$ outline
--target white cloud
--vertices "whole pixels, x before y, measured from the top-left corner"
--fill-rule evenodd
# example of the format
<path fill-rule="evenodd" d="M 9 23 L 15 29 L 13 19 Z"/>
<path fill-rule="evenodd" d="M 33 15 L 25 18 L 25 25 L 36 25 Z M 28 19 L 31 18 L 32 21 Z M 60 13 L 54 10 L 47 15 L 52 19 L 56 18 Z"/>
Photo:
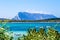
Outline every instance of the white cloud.
<path fill-rule="evenodd" d="M 27 10 L 24 12 L 35 13 L 46 14 L 50 14 L 52 13 L 47 11 L 43 11 L 31 10 Z"/>

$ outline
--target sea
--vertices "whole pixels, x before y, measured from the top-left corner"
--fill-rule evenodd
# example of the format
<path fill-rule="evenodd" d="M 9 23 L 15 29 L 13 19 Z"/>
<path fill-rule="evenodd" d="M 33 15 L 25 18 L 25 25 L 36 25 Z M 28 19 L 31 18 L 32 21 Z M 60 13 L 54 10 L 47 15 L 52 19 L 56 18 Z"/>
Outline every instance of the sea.
<path fill-rule="evenodd" d="M 23 35 L 27 35 L 28 30 L 31 28 L 36 28 L 37 31 L 39 28 L 43 28 L 48 29 L 46 28 L 51 27 L 60 32 L 60 22 L 8 22 L 6 23 L 0 23 L 0 27 L 4 26 L 4 28 L 8 28 L 9 33 L 10 32 L 14 32 L 13 33 L 14 40 L 17 40 L 18 37 L 22 37 Z"/>

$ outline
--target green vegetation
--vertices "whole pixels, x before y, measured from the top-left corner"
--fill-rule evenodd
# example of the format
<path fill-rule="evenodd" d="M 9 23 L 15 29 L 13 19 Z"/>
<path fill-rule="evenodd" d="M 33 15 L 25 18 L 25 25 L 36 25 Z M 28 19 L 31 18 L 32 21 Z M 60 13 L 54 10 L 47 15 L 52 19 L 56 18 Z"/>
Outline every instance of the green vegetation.
<path fill-rule="evenodd" d="M 39 31 L 36 31 L 36 29 L 30 29 L 28 30 L 28 34 L 27 35 L 23 35 L 23 36 L 18 38 L 18 40 L 60 40 L 60 33 L 57 31 L 51 28 L 50 29 L 49 27 L 47 32 L 44 28 L 40 28 Z"/>
<path fill-rule="evenodd" d="M 50 18 L 52 19 L 48 19 L 36 20 L 14 20 L 8 19 L 0 20 L 0 21 L 5 22 L 60 22 L 60 18 Z"/>
<path fill-rule="evenodd" d="M 28 34 L 26 35 L 21 36 L 23 37 L 18 37 L 18 39 L 16 40 L 60 40 L 60 33 L 52 28 L 48 28 L 47 32 L 44 28 L 40 28 L 38 31 L 34 28 L 35 29 L 30 29 L 28 30 Z M 10 33 L 6 31 L 9 29 L 10 28 L 6 26 L 7 27 L 3 27 L 7 24 L 6 23 L 11 21 L 9 20 L 3 20 L 5 21 L 1 20 L 0 21 L 1 26 L 0 29 L 0 40 L 13 40 L 13 35 L 12 34 L 14 33 Z M 26 20 L 20 21 L 19 19 L 18 23 L 19 21 L 22 22 L 33 22 L 31 20 L 29 21 L 24 21 Z M 39 22 L 40 20 L 36 21 L 34 22 Z M 51 20 L 49 21 L 53 21 L 55 20 Z M 58 24 L 54 25 L 57 26 L 57 25 Z M 45 21 L 44 19 L 43 21 Z M 14 20 L 13 19 L 13 21 L 14 21 Z M 16 20 L 15 21 L 16 23 Z M 41 21 L 42 21 L 42 20 L 41 19 Z"/>
<path fill-rule="evenodd" d="M 60 33 L 52 28 L 48 28 L 47 32 L 44 28 L 40 28 L 37 32 L 36 30 L 35 27 L 34 29 L 30 29 L 28 30 L 28 34 L 26 35 L 21 36 L 23 37 L 18 37 L 18 40 L 60 40 Z M 1 28 L 0 29 L 0 40 L 13 40 L 13 38 L 12 33 L 9 33 L 5 30 L 7 29 Z"/>
<path fill-rule="evenodd" d="M 0 28 L 0 40 L 13 40 L 13 38 L 12 33 L 8 33 L 6 29 L 2 28 Z"/>
<path fill-rule="evenodd" d="M 13 40 L 13 38 L 12 31 L 10 34 L 8 31 L 9 28 L 6 26 L 5 26 L 8 21 L 9 20 L 4 20 L 4 23 L 3 20 L 0 20 L 1 27 L 0 28 L 0 40 Z"/>

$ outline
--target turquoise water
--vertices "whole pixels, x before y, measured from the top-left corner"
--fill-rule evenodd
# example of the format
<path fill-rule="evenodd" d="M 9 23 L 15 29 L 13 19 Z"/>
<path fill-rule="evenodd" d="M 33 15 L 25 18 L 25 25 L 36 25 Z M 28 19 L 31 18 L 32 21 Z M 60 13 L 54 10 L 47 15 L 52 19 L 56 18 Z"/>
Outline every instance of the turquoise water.
<path fill-rule="evenodd" d="M 37 28 L 44 27 L 45 28 L 50 27 L 50 26 L 55 28 L 59 31 L 58 27 L 59 29 L 60 27 L 60 22 L 9 22 L 4 26 L 7 27 L 7 25 L 10 29 L 10 31 L 26 31 L 30 28 L 34 28 L 39 29 Z"/>
<path fill-rule="evenodd" d="M 18 36 L 22 36 L 23 34 L 27 35 L 27 32 L 29 28 L 36 28 L 37 30 L 41 27 L 45 28 L 45 29 L 49 27 L 53 27 L 54 28 L 58 31 L 60 32 L 60 22 L 7 22 L 9 23 L 4 24 L 6 23 L 0 23 L 0 26 L 4 26 L 5 28 L 8 27 L 9 27 L 9 30 L 7 30 L 11 32 L 12 30 L 14 38 L 15 39 L 17 39 Z"/>
<path fill-rule="evenodd" d="M 50 27 L 52 27 L 59 31 L 60 31 L 60 22 L 9 22 L 7 23 L 0 23 L 0 27 L 3 26 L 6 28 L 7 27 L 9 27 L 9 31 L 26 31 L 30 28 L 34 28 L 39 29 L 41 27 L 45 28 Z"/>

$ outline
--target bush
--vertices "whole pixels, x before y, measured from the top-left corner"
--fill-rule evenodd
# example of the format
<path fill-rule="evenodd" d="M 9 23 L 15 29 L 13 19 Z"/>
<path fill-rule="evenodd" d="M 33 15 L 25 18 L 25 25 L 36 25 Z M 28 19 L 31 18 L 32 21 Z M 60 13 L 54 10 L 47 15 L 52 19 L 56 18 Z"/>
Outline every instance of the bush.
<path fill-rule="evenodd" d="M 28 30 L 28 34 L 25 36 L 24 34 L 22 38 L 19 37 L 18 40 L 60 40 L 60 33 L 57 31 L 51 28 L 48 28 L 48 29 L 47 33 L 44 28 L 40 28 L 39 31 L 36 31 L 36 29 L 30 29 Z"/>

